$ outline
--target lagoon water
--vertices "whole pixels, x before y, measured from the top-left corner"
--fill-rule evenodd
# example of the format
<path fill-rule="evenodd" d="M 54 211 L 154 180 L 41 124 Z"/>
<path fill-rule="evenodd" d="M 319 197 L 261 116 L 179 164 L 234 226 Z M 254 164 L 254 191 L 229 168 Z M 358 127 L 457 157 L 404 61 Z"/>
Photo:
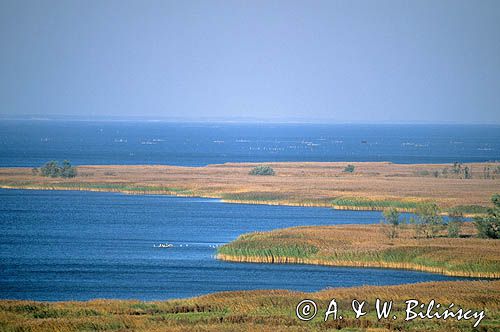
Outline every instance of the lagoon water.
<path fill-rule="evenodd" d="M 61 160 L 68 159 L 75 165 L 100 164 L 162 164 L 196 166 L 228 162 L 310 161 L 389 161 L 399 163 L 443 163 L 500 160 L 500 125 L 368 125 L 220 124 L 144 122 L 48 121 L 26 121 L 4 120 L 0 122 L 0 166 L 39 166 L 51 159 Z"/>
<path fill-rule="evenodd" d="M 160 196 L 128 196 L 124 194 L 60 191 L 0 190 L 0 298 L 44 300 L 84 300 L 94 298 L 136 298 L 146 300 L 188 297 L 219 291 L 254 289 L 281 289 L 316 291 L 327 287 L 398 284 L 424 281 L 458 279 L 434 274 L 397 270 L 322 267 L 318 266 L 229 263 L 214 259 L 215 247 L 228 242 L 243 233 L 295 226 L 353 223 L 378 223 L 381 218 L 380 212 L 336 211 L 325 208 L 312 208 L 226 204 L 217 200 Z M 151 122 L 33 121 L 2 120 L 0 124 L 0 166 L 39 166 L 51 159 L 69 159 L 74 165 L 93 164 L 162 164 L 196 166 L 228 162 L 302 161 L 390 161 L 398 163 L 443 163 L 500 160 L 500 126 L 420 125 L 310 125 L 206 124 Z M 174 248 L 160 249 L 152 245 L 166 242 L 174 244 Z"/>
<path fill-rule="evenodd" d="M 42 300 L 85 300 L 95 298 L 114 298 L 152 300 L 189 297 L 218 291 L 260 289 L 281 289 L 314 291 L 330 287 L 343 287 L 361 285 L 382 285 L 458 279 L 434 274 L 401 270 L 369 269 L 299 265 L 285 265 L 232 263 L 214 260 L 215 246 L 227 243 L 243 233 L 303 225 L 321 225 L 359 223 L 378 223 L 381 218 L 380 212 L 336 211 L 331 209 L 256 205 L 228 204 L 212 199 L 183 198 L 164 196 L 136 196 L 113 193 L 66 191 L 12 190 L 0 189 L 0 298 Z M 166 242 L 174 244 L 174 248 L 162 249 L 152 245 Z"/>

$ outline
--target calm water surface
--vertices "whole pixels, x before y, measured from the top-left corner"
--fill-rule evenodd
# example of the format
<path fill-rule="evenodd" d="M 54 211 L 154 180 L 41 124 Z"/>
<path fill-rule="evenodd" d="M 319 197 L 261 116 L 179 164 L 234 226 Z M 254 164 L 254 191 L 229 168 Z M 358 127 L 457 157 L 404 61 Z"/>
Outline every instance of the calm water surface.
<path fill-rule="evenodd" d="M 443 163 L 500 160 L 500 125 L 330 125 L 214 124 L 147 122 L 37 121 L 0 121 L 0 166 L 38 166 L 52 159 L 60 160 L 69 159 L 74 165 L 91 164 L 162 164 L 200 166 L 209 164 L 229 162 L 305 161 L 389 161 L 397 163 Z"/>
<path fill-rule="evenodd" d="M 215 246 L 229 242 L 242 233 L 302 225 L 359 224 L 378 223 L 381 218 L 380 212 L 338 211 L 325 208 L 315 208 L 230 204 L 222 203 L 217 200 L 160 196 L 135 196 L 112 193 L 99 193 L 70 191 L 0 190 L 0 298 L 44 300 L 83 300 L 95 298 L 133 298 L 149 300 L 189 297 L 219 291 L 261 289 L 282 289 L 314 291 L 330 287 L 343 287 L 361 285 L 382 285 L 458 279 L 434 274 L 399 270 L 341 268 L 304 265 L 283 265 L 232 263 L 214 260 Z M 153 245 L 162 242 L 172 243 L 176 247 L 167 249 L 154 248 Z"/>

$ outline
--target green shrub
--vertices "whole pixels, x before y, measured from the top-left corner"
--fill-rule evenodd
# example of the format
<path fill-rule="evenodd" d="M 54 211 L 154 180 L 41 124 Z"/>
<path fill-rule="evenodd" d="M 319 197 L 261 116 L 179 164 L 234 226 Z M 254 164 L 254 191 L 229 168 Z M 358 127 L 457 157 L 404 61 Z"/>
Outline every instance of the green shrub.
<path fill-rule="evenodd" d="M 344 168 L 344 172 L 353 173 L 355 169 L 355 166 L 351 164 L 349 164 Z"/>
<path fill-rule="evenodd" d="M 448 211 L 449 214 L 458 213 L 458 212 L 464 214 L 487 214 L 489 210 L 488 207 L 477 205 L 459 205 L 454 207 Z"/>
<path fill-rule="evenodd" d="M 448 238 L 449 237 L 454 238 L 458 238 L 460 235 L 461 227 L 464 221 L 463 212 L 459 209 L 451 209 L 449 213 L 449 219 L 447 225 Z"/>
<path fill-rule="evenodd" d="M 275 175 L 275 172 L 272 167 L 264 165 L 259 165 L 261 166 L 257 166 L 250 171 L 249 174 L 252 175 L 256 175 L 271 176 Z"/>

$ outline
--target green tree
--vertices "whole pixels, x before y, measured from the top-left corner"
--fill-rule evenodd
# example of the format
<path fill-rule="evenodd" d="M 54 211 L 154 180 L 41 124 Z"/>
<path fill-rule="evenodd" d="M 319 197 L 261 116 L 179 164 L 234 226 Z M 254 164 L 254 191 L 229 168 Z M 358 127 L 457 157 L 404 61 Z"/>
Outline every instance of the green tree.
<path fill-rule="evenodd" d="M 71 166 L 70 162 L 68 160 L 64 160 L 60 172 L 60 176 L 64 178 L 71 178 L 76 176 L 77 174 L 76 170 L 75 168 Z"/>
<path fill-rule="evenodd" d="M 486 216 L 477 217 L 473 219 L 478 233 L 478 237 L 485 238 L 500 239 L 500 194 L 493 194 L 491 200 L 493 203 L 493 208 L 488 209 L 488 212 Z"/>
<path fill-rule="evenodd" d="M 272 167 L 264 165 L 260 165 L 252 169 L 249 173 L 251 175 L 256 175 L 271 176 L 275 175 L 275 172 Z"/>
<path fill-rule="evenodd" d="M 441 229 L 443 229 L 443 220 L 439 213 L 440 211 L 438 206 L 434 203 L 424 203 L 418 205 L 416 209 L 416 219 L 415 221 L 417 228 L 420 228 L 420 231 L 428 238 L 432 238 L 436 236 Z"/>
<path fill-rule="evenodd" d="M 48 162 L 40 168 L 40 172 L 42 176 L 51 177 L 61 177 L 68 178 L 75 177 L 77 174 L 76 168 L 71 165 L 69 161 L 65 160 L 61 166 L 59 166 L 57 161 L 52 160 Z"/>
<path fill-rule="evenodd" d="M 447 177 L 448 173 L 448 168 L 444 168 L 442 171 L 443 176 L 446 177 Z"/>
<path fill-rule="evenodd" d="M 488 179 L 492 178 L 491 177 L 490 168 L 489 166 L 485 166 L 483 169 L 483 178 Z"/>
<path fill-rule="evenodd" d="M 396 208 L 389 208 L 391 209 L 384 210 L 383 214 L 384 218 L 384 220 L 382 220 L 383 226 L 383 230 L 387 237 L 391 239 L 398 237 L 398 228 L 400 225 L 400 215 Z"/>
<path fill-rule="evenodd" d="M 58 165 L 57 161 L 53 160 L 46 163 L 40 168 L 41 174 L 42 176 L 51 177 L 56 177 L 60 176 L 60 172 L 61 170 L 59 166 Z"/>
<path fill-rule="evenodd" d="M 494 168 L 493 173 L 493 174 L 492 178 L 495 179 L 495 175 L 499 175 L 500 173 L 500 166 L 496 166 L 496 168 Z"/>
<path fill-rule="evenodd" d="M 471 169 L 470 168 L 466 166 L 464 169 L 464 178 L 467 179 L 471 179 L 472 177 Z"/>

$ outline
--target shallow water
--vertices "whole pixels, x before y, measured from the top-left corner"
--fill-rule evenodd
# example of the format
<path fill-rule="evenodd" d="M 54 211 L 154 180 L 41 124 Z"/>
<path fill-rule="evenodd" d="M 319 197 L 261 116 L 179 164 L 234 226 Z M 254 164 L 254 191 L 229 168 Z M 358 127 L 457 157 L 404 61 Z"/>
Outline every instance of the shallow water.
<path fill-rule="evenodd" d="M 233 263 L 214 260 L 215 246 L 231 241 L 243 233 L 302 225 L 359 224 L 378 223 L 382 217 L 380 212 L 364 211 L 338 211 L 326 208 L 312 208 L 256 205 L 228 204 L 212 199 L 184 198 L 164 196 L 136 196 L 113 193 L 66 191 L 10 190 L 0 189 L 0 280 L 0 298 L 43 300 L 85 300 L 95 298 L 115 298 L 153 300 L 188 297 L 220 291 L 259 289 L 285 289 L 307 291 L 315 291 L 329 287 L 342 287 L 362 285 L 383 285 L 459 279 L 435 274 L 411 271 L 359 268 Z M 153 245 L 166 242 L 174 244 L 174 248 L 154 248 Z"/>

